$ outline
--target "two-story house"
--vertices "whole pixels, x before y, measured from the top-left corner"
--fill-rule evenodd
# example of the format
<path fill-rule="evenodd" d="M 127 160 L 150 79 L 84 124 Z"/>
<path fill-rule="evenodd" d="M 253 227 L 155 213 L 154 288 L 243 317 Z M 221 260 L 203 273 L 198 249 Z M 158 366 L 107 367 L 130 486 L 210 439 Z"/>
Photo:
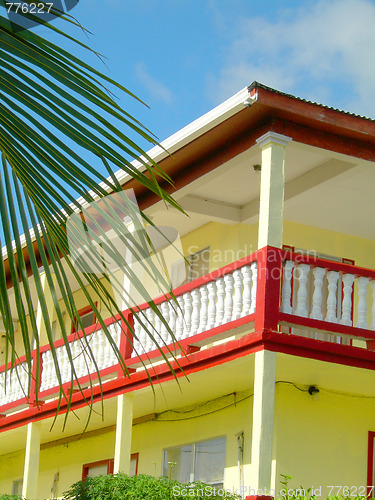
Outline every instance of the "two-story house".
<path fill-rule="evenodd" d="M 102 386 L 88 383 L 90 373 L 95 380 L 95 367 L 86 365 L 79 335 L 72 326 L 71 343 L 75 366 L 85 393 L 73 392 L 70 416 L 66 421 L 66 403 L 58 407 L 59 389 L 48 346 L 42 349 L 42 370 L 38 381 L 40 405 L 33 404 L 33 394 L 24 394 L 28 376 L 22 356 L 19 361 L 18 376 L 9 370 L 5 385 L 4 367 L 0 368 L 0 493 L 22 492 L 28 499 L 59 498 L 76 481 L 89 474 L 105 474 L 118 471 L 170 476 L 183 481 L 200 480 L 254 497 L 278 494 L 280 473 L 295 476 L 294 486 L 314 487 L 323 496 L 338 494 L 344 485 L 351 494 L 366 494 L 366 487 L 374 485 L 375 393 L 375 121 L 294 97 L 255 83 L 164 141 L 164 149 L 156 148 L 149 153 L 173 179 L 174 187 L 165 185 L 189 216 L 167 207 L 152 194 L 123 177 L 124 189 L 134 188 L 139 205 L 157 224 L 175 228 L 180 235 L 183 251 L 190 264 L 186 281 L 174 290 L 180 308 L 164 296 L 154 299 L 180 344 L 176 345 L 151 308 L 142 308 L 150 323 L 178 358 L 170 361 L 175 373 L 135 321 L 135 334 L 146 351 L 137 357 L 129 344 L 121 348 L 131 375 L 125 378 L 81 291 L 75 292 L 81 315 L 102 376 Z M 68 361 L 52 312 L 61 374 L 68 387 L 71 374 Z M 107 318 L 118 346 L 122 345 L 120 328 L 116 318 Z M 85 398 L 94 405 L 86 428 L 90 408 Z"/>

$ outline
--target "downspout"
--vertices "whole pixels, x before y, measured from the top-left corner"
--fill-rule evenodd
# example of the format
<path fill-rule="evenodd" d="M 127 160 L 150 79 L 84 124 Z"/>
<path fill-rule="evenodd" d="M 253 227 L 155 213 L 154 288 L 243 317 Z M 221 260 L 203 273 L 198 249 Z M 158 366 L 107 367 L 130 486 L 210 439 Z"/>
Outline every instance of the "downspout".
<path fill-rule="evenodd" d="M 243 498 L 244 492 L 244 487 L 243 468 L 243 464 L 244 442 L 244 432 L 242 431 L 236 434 L 238 450 L 238 464 L 239 478 L 240 494 Z"/>

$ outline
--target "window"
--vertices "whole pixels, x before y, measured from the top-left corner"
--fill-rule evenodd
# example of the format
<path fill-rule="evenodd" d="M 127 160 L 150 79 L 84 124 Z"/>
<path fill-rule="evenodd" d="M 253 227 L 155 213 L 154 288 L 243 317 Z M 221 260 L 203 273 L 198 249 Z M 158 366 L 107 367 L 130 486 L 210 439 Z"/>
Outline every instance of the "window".
<path fill-rule="evenodd" d="M 82 328 L 81 326 L 81 325 L 76 318 L 72 324 L 72 333 L 80 331 L 83 327 L 83 329 L 89 328 L 88 327 L 93 325 L 96 321 L 96 317 L 93 310 L 92 310 L 91 306 L 86 306 L 88 307 L 83 308 L 78 311 L 78 315 L 82 324 Z M 95 303 L 96 308 L 97 307 L 97 303 Z"/>
<path fill-rule="evenodd" d="M 224 471 L 226 458 L 226 443 L 225 438 L 218 438 L 212 440 L 199 442 L 192 444 L 171 448 L 164 450 L 163 465 L 163 475 L 182 482 L 186 482 L 201 481 L 212 485 L 218 488 L 223 488 Z"/>
<path fill-rule="evenodd" d="M 14 480 L 12 484 L 12 495 L 17 495 L 21 496 L 22 495 L 23 479 L 17 479 L 19 480 Z"/>
<path fill-rule="evenodd" d="M 101 475 L 113 474 L 113 467 L 114 463 L 113 459 L 104 460 L 83 465 L 82 480 L 84 480 L 88 475 L 95 477 Z"/>
<path fill-rule="evenodd" d="M 83 480 L 89 475 L 95 477 L 101 475 L 107 475 L 113 473 L 114 462 L 113 458 L 104 460 L 83 465 L 82 480 Z M 138 463 L 139 453 L 135 453 L 131 455 L 130 471 L 130 475 L 133 476 L 138 474 Z"/>
<path fill-rule="evenodd" d="M 374 497 L 375 483 L 375 445 L 374 447 L 375 441 L 375 432 L 368 432 L 368 458 L 367 481 L 368 490 L 367 494 L 371 497 Z"/>
<path fill-rule="evenodd" d="M 210 247 L 207 247 L 195 253 L 194 253 L 187 257 L 188 264 L 187 265 L 187 282 L 190 282 L 201 277 L 209 273 L 210 249 Z"/>

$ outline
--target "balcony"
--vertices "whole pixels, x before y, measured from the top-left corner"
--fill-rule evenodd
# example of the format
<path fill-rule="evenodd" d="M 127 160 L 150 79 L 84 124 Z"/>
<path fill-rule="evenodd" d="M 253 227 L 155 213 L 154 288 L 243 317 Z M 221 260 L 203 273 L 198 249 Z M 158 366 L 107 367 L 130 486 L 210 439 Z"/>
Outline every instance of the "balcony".
<path fill-rule="evenodd" d="M 166 295 L 154 300 L 175 338 L 146 303 L 138 307 L 140 321 L 134 320 L 131 310 L 125 311 L 124 315 L 129 323 L 134 325 L 134 340 L 125 324 L 117 316 L 107 320 L 112 336 L 112 346 L 97 324 L 84 331 L 72 334 L 69 338 L 71 361 L 63 339 L 54 342 L 64 395 L 61 399 L 60 386 L 49 345 L 42 347 L 39 352 L 33 351 L 31 363 L 21 356 L 14 367 L 0 367 L 0 425 L 14 425 L 21 420 L 37 413 L 63 411 L 69 398 L 71 405 L 82 406 L 87 398 L 109 397 L 129 383 L 134 388 L 148 385 L 151 379 L 159 381 L 166 377 L 180 376 L 188 369 L 198 370 L 208 363 L 221 363 L 233 356 L 240 356 L 254 351 L 262 343 L 272 350 L 336 362 L 367 367 L 375 363 L 375 271 L 265 246 L 255 253 L 174 290 L 177 303 Z M 125 377 L 113 345 L 115 345 L 125 360 L 131 378 Z M 160 352 L 145 331 L 146 326 L 156 341 L 163 346 Z M 71 360 L 73 364 L 76 380 L 72 383 Z M 98 372 L 103 383 L 99 384 Z M 29 371 L 33 374 L 29 383 Z M 171 376 L 171 365 L 175 373 Z"/>

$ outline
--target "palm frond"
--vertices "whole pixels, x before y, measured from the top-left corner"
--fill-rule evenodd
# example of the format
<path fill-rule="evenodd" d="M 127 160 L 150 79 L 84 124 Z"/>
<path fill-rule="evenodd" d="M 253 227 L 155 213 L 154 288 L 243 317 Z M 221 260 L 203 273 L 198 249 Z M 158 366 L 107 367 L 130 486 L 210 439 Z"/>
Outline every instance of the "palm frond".
<path fill-rule="evenodd" d="M 13 365 L 20 354 L 25 354 L 29 373 L 33 370 L 38 378 L 40 368 L 41 330 L 50 345 L 58 384 L 62 387 L 63 381 L 53 337 L 50 307 L 46 298 L 46 289 L 51 297 L 53 310 L 66 350 L 71 369 L 71 384 L 77 377 L 68 338 L 70 332 L 64 319 L 64 313 L 83 330 L 83 325 L 79 316 L 72 281 L 80 289 L 95 313 L 97 321 L 119 359 L 124 372 L 126 365 L 105 321 L 105 314 L 118 315 L 127 329 L 132 329 L 122 311 L 135 305 L 130 303 L 119 305 L 110 289 L 123 296 L 123 283 L 115 277 L 114 268 L 121 268 L 132 285 L 150 306 L 161 322 L 165 322 L 158 308 L 151 301 L 145 284 L 129 264 L 122 248 L 139 262 L 148 280 L 158 283 L 162 290 L 167 290 L 169 285 L 159 268 L 146 259 L 152 249 L 152 242 L 144 231 L 126 231 L 123 218 L 128 217 L 135 226 L 151 222 L 125 194 L 114 171 L 119 169 L 175 208 L 181 209 L 170 195 L 159 186 L 160 181 L 171 183 L 170 179 L 129 135 L 134 134 L 153 145 L 157 143 L 154 136 L 137 120 L 119 106 L 114 94 L 120 92 L 135 98 L 127 89 L 56 44 L 30 30 L 12 30 L 8 19 L 0 16 L 0 149 L 2 157 L 2 168 L 0 174 L 0 213 L 3 231 L 1 244 L 5 253 L 0 265 L 0 313 L 7 339 L 5 357 Z M 77 248 L 90 248 L 90 270 L 78 265 L 72 253 L 72 239 Z M 89 47 L 47 23 L 45 27 L 46 33 L 50 30 L 92 52 Z M 138 320 L 157 343 L 155 335 L 150 329 L 145 315 L 141 311 Z M 87 356 L 98 369 L 95 358 L 88 343 Z M 79 23 L 67 14 L 62 18 L 80 28 Z M 72 396 L 61 390 L 60 397 L 70 403 Z M 105 306 L 104 311 L 97 307 L 95 297 L 99 297 Z M 143 168 L 139 170 L 131 161 L 139 158 Z M 22 353 L 18 349 L 17 336 L 22 339 Z M 108 239 L 108 227 L 115 236 Z M 14 317 L 18 322 L 17 332 L 14 327 Z M 38 355 L 31 357 L 34 346 Z M 108 264 L 103 266 L 103 253 Z M 163 355 L 170 367 L 169 356 Z"/>

